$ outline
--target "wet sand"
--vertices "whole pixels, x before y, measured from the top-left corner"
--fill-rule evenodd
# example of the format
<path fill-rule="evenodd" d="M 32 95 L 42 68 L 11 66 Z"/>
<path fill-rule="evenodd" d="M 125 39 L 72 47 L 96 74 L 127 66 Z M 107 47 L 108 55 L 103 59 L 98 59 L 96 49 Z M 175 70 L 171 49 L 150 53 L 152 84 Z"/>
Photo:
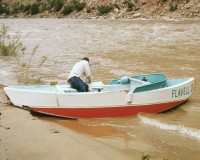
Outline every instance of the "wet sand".
<path fill-rule="evenodd" d="M 136 144 L 139 148 L 135 147 L 136 152 L 131 156 L 125 153 L 120 152 L 118 148 L 114 148 L 107 145 L 97 139 L 93 137 L 78 134 L 71 130 L 57 124 L 40 120 L 29 113 L 28 111 L 21 109 L 8 105 L 0 104 L 0 143 L 0 160 L 18 160 L 25 159 L 30 160 L 41 159 L 46 160 L 65 159 L 97 159 L 122 159 L 126 160 L 131 159 L 139 159 L 143 156 L 137 151 L 140 148 L 141 151 L 144 145 L 145 149 L 147 146 L 142 142 L 136 142 Z"/>

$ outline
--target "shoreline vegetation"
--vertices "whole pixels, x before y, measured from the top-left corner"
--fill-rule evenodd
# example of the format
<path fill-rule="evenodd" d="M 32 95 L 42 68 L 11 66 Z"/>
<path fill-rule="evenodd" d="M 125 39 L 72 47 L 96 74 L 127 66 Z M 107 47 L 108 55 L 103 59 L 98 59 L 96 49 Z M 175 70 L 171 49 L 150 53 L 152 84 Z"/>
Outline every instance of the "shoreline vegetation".
<path fill-rule="evenodd" d="M 138 0 L 121 0 L 123 1 L 115 0 L 69 0 L 70 1 L 62 0 L 0 0 L 0 18 L 64 18 L 101 19 L 135 19 L 140 18 L 149 19 L 168 18 L 172 19 L 185 18 L 200 18 L 200 0 Z"/>
<path fill-rule="evenodd" d="M 34 59 L 36 58 L 37 50 L 39 46 L 34 46 L 36 47 L 32 48 L 32 52 L 28 52 L 26 49 L 25 45 L 21 42 L 21 38 L 19 33 L 18 32 L 13 36 L 8 35 L 9 27 L 3 24 L 0 28 L 0 56 L 9 56 L 11 61 L 12 61 L 16 64 L 15 71 L 15 75 L 17 84 L 41 84 L 42 82 L 42 77 L 43 73 L 39 72 L 38 72 L 42 66 L 43 66 L 47 59 L 47 57 L 45 56 L 41 56 L 38 60 Z M 1 88 L 1 83 L 0 86 Z"/>

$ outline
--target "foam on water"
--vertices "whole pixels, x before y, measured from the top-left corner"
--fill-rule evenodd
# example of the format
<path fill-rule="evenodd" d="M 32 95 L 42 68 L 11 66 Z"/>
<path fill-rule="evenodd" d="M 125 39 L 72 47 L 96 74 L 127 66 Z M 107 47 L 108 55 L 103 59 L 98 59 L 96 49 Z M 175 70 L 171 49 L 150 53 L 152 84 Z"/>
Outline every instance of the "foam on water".
<path fill-rule="evenodd" d="M 182 125 L 176 125 L 164 123 L 154 119 L 142 116 L 139 116 L 140 119 L 142 123 L 152 126 L 159 128 L 163 130 L 172 131 L 179 132 L 181 134 L 191 137 L 195 138 L 199 140 L 200 140 L 200 130 L 192 128 L 186 127 Z"/>
<path fill-rule="evenodd" d="M 131 126 L 117 124 L 107 123 L 99 123 L 93 124 L 95 123 L 91 124 L 85 124 L 84 122 L 84 125 L 91 126 L 92 127 L 105 126 L 117 128 L 136 128 L 134 126 L 130 125 Z"/>

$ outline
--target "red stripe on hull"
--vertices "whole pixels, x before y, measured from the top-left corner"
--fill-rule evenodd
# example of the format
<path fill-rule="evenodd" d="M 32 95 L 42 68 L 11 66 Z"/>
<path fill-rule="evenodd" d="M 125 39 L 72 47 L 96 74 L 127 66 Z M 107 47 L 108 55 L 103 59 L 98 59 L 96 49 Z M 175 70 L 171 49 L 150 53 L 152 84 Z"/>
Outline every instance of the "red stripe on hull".
<path fill-rule="evenodd" d="M 185 101 L 186 100 L 181 100 L 183 101 L 172 102 L 156 104 L 149 105 L 133 106 L 126 106 L 114 107 L 94 108 L 33 108 L 32 110 L 35 112 L 51 115 L 62 117 L 75 118 L 97 118 L 116 117 L 121 117 L 134 115 L 140 112 L 156 113 L 164 111 L 174 107 L 177 106 Z"/>

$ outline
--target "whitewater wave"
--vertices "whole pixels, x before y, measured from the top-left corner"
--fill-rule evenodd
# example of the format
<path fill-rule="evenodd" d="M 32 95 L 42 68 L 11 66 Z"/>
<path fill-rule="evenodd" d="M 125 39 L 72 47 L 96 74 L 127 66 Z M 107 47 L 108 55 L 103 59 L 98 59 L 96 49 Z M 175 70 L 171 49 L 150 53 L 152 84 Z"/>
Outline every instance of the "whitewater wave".
<path fill-rule="evenodd" d="M 162 130 L 175 131 L 187 136 L 195 138 L 199 140 L 200 140 L 200 130 L 188 127 L 186 127 L 182 125 L 176 125 L 164 123 L 154 119 L 142 116 L 139 116 L 139 117 L 142 122 L 142 123 L 152 126 L 162 129 Z"/>
<path fill-rule="evenodd" d="M 104 126 L 106 126 L 116 128 L 134 128 L 136 127 L 131 125 L 131 126 L 117 124 L 107 123 L 99 123 L 97 124 L 83 124 L 85 125 L 93 127 Z"/>

